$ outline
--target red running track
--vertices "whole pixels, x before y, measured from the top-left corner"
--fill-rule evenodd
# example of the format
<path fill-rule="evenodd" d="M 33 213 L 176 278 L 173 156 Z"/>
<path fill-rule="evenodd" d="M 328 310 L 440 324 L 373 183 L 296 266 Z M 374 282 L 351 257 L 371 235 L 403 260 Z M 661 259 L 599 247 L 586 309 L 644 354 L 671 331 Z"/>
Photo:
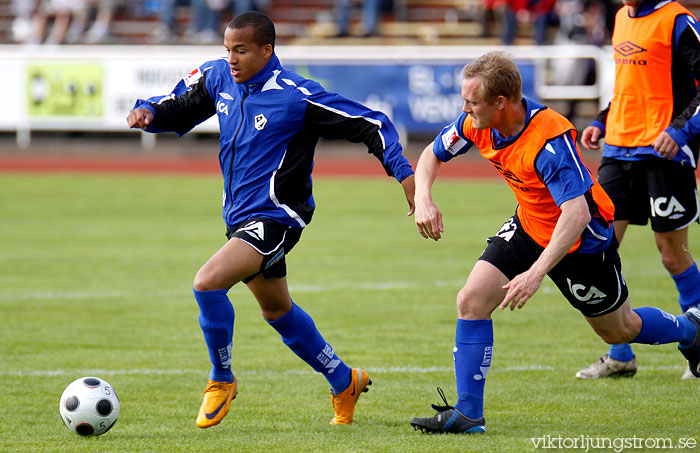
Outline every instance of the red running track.
<path fill-rule="evenodd" d="M 121 154 L 61 154 L 26 152 L 0 153 L 0 172 L 63 173 L 137 173 L 208 174 L 220 174 L 219 164 L 216 155 L 209 154 L 200 156 L 162 155 L 158 156 Z M 375 158 L 371 156 L 345 158 L 334 156 L 316 156 L 313 175 L 317 177 L 331 176 L 372 177 L 386 177 L 385 173 Z M 440 178 L 494 178 L 500 176 L 488 161 L 475 156 L 475 158 L 456 159 L 441 167 Z M 412 157 L 411 162 L 414 167 L 417 157 Z"/>

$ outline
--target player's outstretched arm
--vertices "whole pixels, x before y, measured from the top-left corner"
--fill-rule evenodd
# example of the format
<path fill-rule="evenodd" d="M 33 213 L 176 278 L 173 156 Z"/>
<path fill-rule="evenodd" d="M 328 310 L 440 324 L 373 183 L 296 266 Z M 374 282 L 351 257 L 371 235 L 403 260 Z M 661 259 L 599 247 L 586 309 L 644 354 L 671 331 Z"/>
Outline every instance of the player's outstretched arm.
<path fill-rule="evenodd" d="M 420 157 L 416 167 L 415 178 L 415 222 L 419 233 L 425 238 L 430 238 L 436 241 L 441 238 L 441 234 L 444 230 L 442 218 L 442 214 L 432 199 L 431 192 L 431 188 L 433 183 L 437 177 L 441 163 L 433 153 L 433 145 L 432 143 L 425 148 Z"/>
<path fill-rule="evenodd" d="M 150 110 L 142 108 L 136 108 L 129 113 L 126 119 L 127 123 L 130 128 L 134 128 L 147 129 L 148 125 L 153 121 L 154 115 Z"/>
<path fill-rule="evenodd" d="M 312 94 L 305 99 L 308 103 L 304 118 L 305 126 L 311 128 L 322 137 L 335 139 L 340 138 L 356 143 L 365 143 L 370 154 L 374 155 L 381 163 L 387 175 L 395 177 L 401 184 L 408 176 L 413 174 L 413 170 L 407 158 L 403 155 L 403 151 L 396 128 L 389 118 L 383 112 L 371 109 L 359 103 L 334 93 L 327 92 L 316 82 L 306 81 L 305 86 Z"/>

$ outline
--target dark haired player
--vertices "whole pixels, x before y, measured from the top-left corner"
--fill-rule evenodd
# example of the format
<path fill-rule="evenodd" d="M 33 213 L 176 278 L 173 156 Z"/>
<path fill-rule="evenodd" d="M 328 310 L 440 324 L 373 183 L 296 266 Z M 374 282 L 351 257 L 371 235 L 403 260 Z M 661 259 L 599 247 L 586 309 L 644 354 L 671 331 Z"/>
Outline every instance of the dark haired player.
<path fill-rule="evenodd" d="M 287 287 L 285 257 L 300 238 L 303 228 L 310 222 L 314 209 L 311 174 L 315 147 L 320 137 L 341 138 L 366 145 L 370 153 L 379 159 L 387 174 L 401 182 L 412 214 L 414 181 L 412 168 L 403 154 L 395 128 L 385 115 L 323 89 L 319 84 L 284 69 L 274 52 L 275 31 L 273 22 L 263 13 L 249 12 L 236 17 L 225 30 L 224 43 L 229 57 L 204 63 L 179 83 L 171 94 L 138 101 L 127 117 L 128 125 L 152 132 L 174 131 L 181 135 L 216 113 L 220 126 L 220 164 L 224 180 L 223 213 L 229 241 L 204 264 L 195 276 L 194 294 L 200 309 L 199 320 L 209 352 L 212 368 L 196 423 L 202 429 L 218 424 L 228 412 L 230 403 L 237 393 L 237 383 L 231 369 L 231 354 L 234 319 L 234 310 L 226 291 L 242 280 L 258 301 L 264 318 L 281 336 L 284 343 L 315 370 L 323 374 L 331 385 L 331 397 L 335 415 L 330 424 L 352 424 L 355 404 L 371 382 L 365 371 L 345 364 L 320 334 L 310 316 L 292 301 Z"/>
<path fill-rule="evenodd" d="M 616 237 L 621 243 L 628 225 L 645 225 L 650 222 L 663 265 L 673 280 L 679 295 L 678 300 L 682 311 L 700 307 L 700 272 L 691 254 L 688 233 L 689 225 L 698 221 L 699 209 L 695 171 L 700 143 L 700 117 L 699 113 L 700 93 L 695 87 L 700 75 L 700 25 L 690 11 L 676 1 L 656 0 L 623 0 L 623 5 L 616 15 L 612 44 L 615 52 L 615 81 L 612 101 L 582 133 L 581 143 L 589 149 L 599 149 L 598 140 L 604 137 L 603 156 L 598 173 L 598 181 L 610 196 L 616 208 L 614 223 Z M 598 361 L 576 373 L 578 378 L 598 378 L 635 375 L 637 368 L 636 359 L 630 344 L 614 344 Z M 688 368 L 681 378 L 687 379 L 696 377 Z"/>

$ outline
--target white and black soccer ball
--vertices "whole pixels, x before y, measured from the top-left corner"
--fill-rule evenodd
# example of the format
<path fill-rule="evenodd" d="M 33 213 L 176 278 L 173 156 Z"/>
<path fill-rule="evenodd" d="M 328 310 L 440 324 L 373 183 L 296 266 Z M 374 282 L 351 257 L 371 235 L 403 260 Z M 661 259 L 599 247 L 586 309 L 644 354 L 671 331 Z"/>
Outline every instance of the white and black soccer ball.
<path fill-rule="evenodd" d="M 105 433 L 113 426 L 117 419 L 120 411 L 120 404 L 117 394 L 111 385 L 104 380 L 94 377 L 82 377 L 69 384 L 61 396 L 59 409 L 62 420 L 70 431 L 82 436 L 97 436 Z"/>

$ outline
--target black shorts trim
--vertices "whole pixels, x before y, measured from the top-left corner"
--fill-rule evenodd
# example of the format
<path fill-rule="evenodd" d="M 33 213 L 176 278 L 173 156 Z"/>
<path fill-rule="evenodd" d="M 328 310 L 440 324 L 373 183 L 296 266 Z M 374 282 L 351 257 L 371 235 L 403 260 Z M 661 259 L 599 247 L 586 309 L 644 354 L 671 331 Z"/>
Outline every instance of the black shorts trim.
<path fill-rule="evenodd" d="M 547 274 L 571 305 L 587 317 L 597 317 L 615 311 L 627 300 L 629 292 L 621 272 L 621 263 L 617 250 L 618 244 L 614 238 L 604 252 L 588 254 L 574 252 L 568 254 Z M 487 239 L 487 246 L 479 259 L 490 263 L 500 270 L 509 280 L 529 269 L 538 258 L 544 249 L 531 238 L 522 228 L 516 216 L 512 216 L 495 235 Z"/>
<path fill-rule="evenodd" d="M 226 235 L 229 240 L 235 237 L 247 243 L 264 257 L 259 271 L 243 279 L 243 283 L 248 283 L 260 273 L 265 279 L 275 278 L 281 278 L 286 276 L 286 266 L 285 255 L 290 252 L 299 240 L 302 232 L 302 228 L 288 226 L 267 218 L 258 217 L 247 220 L 228 229 Z"/>

